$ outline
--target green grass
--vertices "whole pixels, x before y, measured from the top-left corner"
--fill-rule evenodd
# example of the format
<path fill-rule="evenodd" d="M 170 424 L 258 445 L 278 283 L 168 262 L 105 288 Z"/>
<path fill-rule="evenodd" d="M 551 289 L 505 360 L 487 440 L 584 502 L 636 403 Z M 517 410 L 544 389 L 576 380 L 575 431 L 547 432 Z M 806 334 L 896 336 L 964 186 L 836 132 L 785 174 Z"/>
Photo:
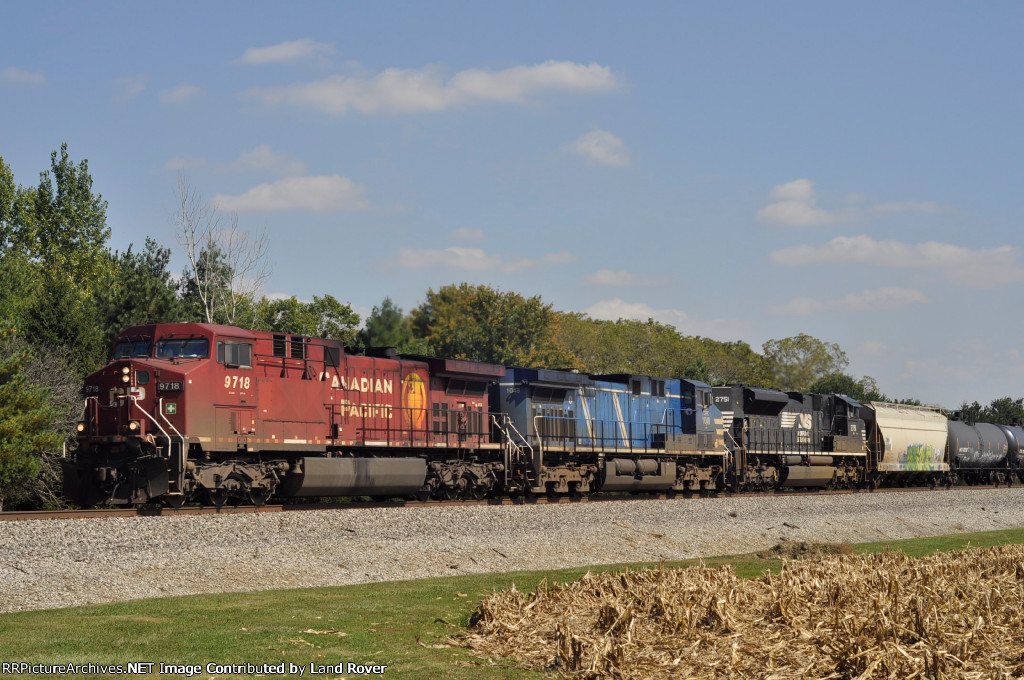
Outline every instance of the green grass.
<path fill-rule="evenodd" d="M 515 585 L 522 590 L 533 590 L 542 579 L 563 582 L 579 579 L 588 568 L 466 576 L 341 587 L 157 599 L 66 609 L 0 614 L 0 661 L 57 664 L 119 664 L 148 661 L 182 664 L 291 663 L 304 667 L 309 678 L 309 663 L 332 664 L 347 662 L 388 665 L 385 677 L 424 678 L 543 678 L 545 674 L 524 671 L 503 660 L 486 661 L 474 658 L 464 650 L 442 646 L 448 636 L 463 631 L 469 616 L 486 592 Z M 1024 543 L 1024 529 L 855 545 L 856 553 L 900 550 L 915 557 L 964 547 Z M 781 560 L 742 555 L 703 560 L 708 565 L 730 564 L 740 576 L 753 577 L 780 567 Z M 599 571 L 656 565 L 617 565 L 590 568 Z M 312 677 L 372 677 L 340 673 Z M 693 565 L 696 561 L 666 563 L 673 567 Z M 215 676 L 219 678 L 250 677 L 240 674 Z M 205 671 L 196 677 L 210 678 Z"/>

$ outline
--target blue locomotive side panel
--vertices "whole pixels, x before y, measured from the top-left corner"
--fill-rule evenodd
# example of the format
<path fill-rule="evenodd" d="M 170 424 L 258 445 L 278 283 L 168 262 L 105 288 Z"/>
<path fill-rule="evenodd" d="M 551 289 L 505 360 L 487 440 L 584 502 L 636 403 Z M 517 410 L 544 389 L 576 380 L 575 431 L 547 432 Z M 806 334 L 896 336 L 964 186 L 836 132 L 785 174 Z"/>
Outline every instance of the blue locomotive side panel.
<path fill-rule="evenodd" d="M 533 446 L 562 447 L 602 451 L 643 450 L 659 447 L 667 435 L 682 433 L 680 380 L 628 375 L 589 376 L 572 372 L 521 368 L 507 368 L 505 377 L 495 388 L 492 398 L 492 409 L 508 415 L 516 432 Z"/>
<path fill-rule="evenodd" d="M 595 376 L 593 385 L 594 403 L 593 417 L 596 440 L 604 447 L 614 449 L 643 449 L 652 447 L 653 442 L 663 439 L 666 434 L 680 432 L 680 389 L 678 380 L 623 374 L 617 375 Z"/>

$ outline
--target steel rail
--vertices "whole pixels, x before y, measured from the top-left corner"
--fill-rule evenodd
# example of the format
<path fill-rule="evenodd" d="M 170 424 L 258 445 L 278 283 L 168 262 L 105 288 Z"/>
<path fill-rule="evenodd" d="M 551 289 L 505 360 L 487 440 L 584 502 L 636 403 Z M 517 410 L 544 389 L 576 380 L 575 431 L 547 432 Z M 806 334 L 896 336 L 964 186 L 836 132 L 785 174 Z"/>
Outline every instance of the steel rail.
<path fill-rule="evenodd" d="M 472 506 L 500 506 L 566 504 L 634 500 L 646 501 L 751 498 L 845 495 L 867 493 L 877 494 L 911 492 L 929 492 L 942 493 L 950 490 L 943 488 L 934 489 L 925 487 L 891 487 L 874 490 L 861 489 L 811 490 L 777 490 L 766 492 L 725 492 L 704 494 L 660 493 L 609 495 L 600 494 L 575 498 L 564 496 L 553 498 L 542 496 L 523 499 L 502 498 L 478 500 L 431 500 L 425 501 L 407 500 L 365 502 L 357 501 L 314 504 L 271 504 L 260 506 L 245 505 L 216 507 L 212 506 L 186 505 L 178 509 L 153 504 L 122 508 L 103 508 L 25 511 L 0 511 L 0 521 L 13 521 L 171 516 L 182 515 L 214 515 L 394 508 L 418 508 Z M 1007 488 L 993 485 L 956 486 L 951 490 Z"/>

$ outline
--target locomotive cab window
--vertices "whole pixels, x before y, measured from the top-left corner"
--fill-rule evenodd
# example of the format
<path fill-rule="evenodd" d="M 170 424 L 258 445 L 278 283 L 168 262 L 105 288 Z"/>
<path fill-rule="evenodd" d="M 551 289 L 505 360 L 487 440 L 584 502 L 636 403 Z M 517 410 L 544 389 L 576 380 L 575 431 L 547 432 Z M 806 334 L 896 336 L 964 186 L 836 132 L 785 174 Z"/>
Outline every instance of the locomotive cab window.
<path fill-rule="evenodd" d="M 462 396 L 460 395 L 469 396 L 483 397 L 486 393 L 487 386 L 485 382 L 454 379 L 450 379 L 446 391 L 447 395 Z"/>
<path fill-rule="evenodd" d="M 217 346 L 217 362 L 223 364 L 228 367 L 237 367 L 251 368 L 252 364 L 252 345 L 248 343 L 225 341 L 218 341 Z"/>
<path fill-rule="evenodd" d="M 566 399 L 567 389 L 543 387 L 535 387 L 533 393 L 533 400 L 536 402 L 557 403 L 561 403 Z"/>
<path fill-rule="evenodd" d="M 167 338 L 159 340 L 156 345 L 156 358 L 161 359 L 186 358 L 206 358 L 209 354 L 209 340 L 205 338 Z"/>
<path fill-rule="evenodd" d="M 125 340 L 121 341 L 116 344 L 111 359 L 138 358 L 144 358 L 149 356 L 151 347 L 151 342 L 149 338 L 142 340 Z"/>

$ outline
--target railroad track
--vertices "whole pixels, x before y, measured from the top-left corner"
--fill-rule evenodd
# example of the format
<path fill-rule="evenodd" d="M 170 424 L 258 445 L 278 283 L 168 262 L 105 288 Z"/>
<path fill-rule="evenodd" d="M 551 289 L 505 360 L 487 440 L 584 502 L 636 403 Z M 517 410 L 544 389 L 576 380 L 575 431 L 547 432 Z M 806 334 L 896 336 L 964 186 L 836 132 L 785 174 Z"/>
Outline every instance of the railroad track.
<path fill-rule="evenodd" d="M 553 498 L 537 497 L 523 500 L 505 498 L 477 500 L 382 501 L 364 502 L 359 501 L 315 504 L 269 504 L 261 506 L 187 506 L 176 508 L 148 505 L 126 508 L 107 508 L 0 512 L 0 521 L 20 521 L 37 520 L 196 515 L 213 515 L 300 512 L 331 510 L 460 506 L 540 505 L 600 502 L 612 502 L 620 500 L 650 500 L 764 497 L 773 496 L 813 496 L 867 493 L 887 493 L 943 491 L 925 487 L 890 487 L 869 491 L 865 489 L 815 490 L 783 490 L 771 492 L 730 493 L 686 496 L 681 494 L 601 495 L 576 498 L 564 497 Z M 997 488 L 993 485 L 974 485 L 969 487 L 955 487 L 976 489 Z"/>

